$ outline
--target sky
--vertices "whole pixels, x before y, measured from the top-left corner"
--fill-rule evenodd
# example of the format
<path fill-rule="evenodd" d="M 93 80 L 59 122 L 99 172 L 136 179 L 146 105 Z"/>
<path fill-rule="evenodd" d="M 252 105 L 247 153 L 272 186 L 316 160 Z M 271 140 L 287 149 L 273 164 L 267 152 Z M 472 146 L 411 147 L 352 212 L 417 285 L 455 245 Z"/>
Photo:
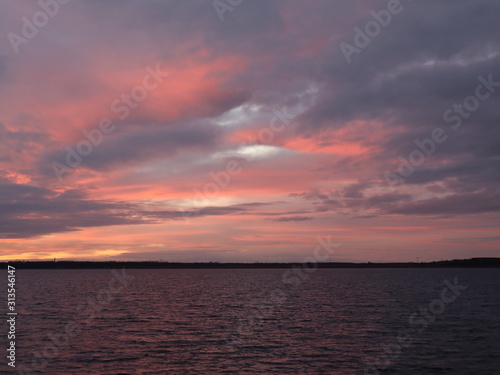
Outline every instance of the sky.
<path fill-rule="evenodd" d="M 500 255 L 500 105 L 500 2 L 493 0 L 357 0 L 313 1 L 225 0 L 142 1 L 122 0 L 4 1 L 0 18 L 0 259 L 148 260 L 244 262 L 301 261 L 313 255 L 320 240 L 336 244 L 329 261 L 427 261 Z"/>

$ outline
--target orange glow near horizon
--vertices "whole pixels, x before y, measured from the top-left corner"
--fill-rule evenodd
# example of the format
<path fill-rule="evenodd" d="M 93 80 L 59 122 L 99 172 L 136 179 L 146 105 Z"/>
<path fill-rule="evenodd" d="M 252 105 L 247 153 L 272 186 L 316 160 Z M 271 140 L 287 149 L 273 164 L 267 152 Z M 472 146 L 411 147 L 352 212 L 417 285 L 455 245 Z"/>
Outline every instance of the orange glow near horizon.
<path fill-rule="evenodd" d="M 340 246 L 334 259 L 362 261 L 432 259 L 494 255 L 498 248 L 500 194 L 497 188 L 497 128 L 493 126 L 497 98 L 481 102 L 481 113 L 466 119 L 470 124 L 454 131 L 442 114 L 456 99 L 449 85 L 453 77 L 457 87 L 468 87 L 481 67 L 495 65 L 495 56 L 477 55 L 465 37 L 450 58 L 440 55 L 431 42 L 394 51 L 398 58 L 388 55 L 386 49 L 399 34 L 381 33 L 378 44 L 353 55 L 350 65 L 338 45 L 352 36 L 352 26 L 365 16 L 366 6 L 352 3 L 339 16 L 326 1 L 314 7 L 307 3 L 281 2 L 268 6 L 250 3 L 224 15 L 233 19 L 222 23 L 210 5 L 200 2 L 171 4 L 159 1 L 153 7 L 111 2 L 78 2 L 15 53 L 8 41 L 0 49 L 0 259 L 162 259 L 166 260 L 275 261 L 299 260 L 309 255 L 318 237 L 332 237 Z M 24 3 L 14 12 L 5 11 L 4 36 L 30 7 Z M 114 129 L 104 134 L 98 127 L 102 119 L 111 119 Z M 447 141 L 429 143 L 437 129 L 446 133 Z M 266 13 L 252 13 L 251 6 L 266 8 Z M 141 100 L 128 97 L 133 93 L 146 93 Z M 125 16 L 110 19 L 111 10 Z M 64 167 L 62 179 L 53 170 Z M 386 176 L 397 176 L 393 185 Z M 83 133 L 93 131 L 89 141 Z"/>

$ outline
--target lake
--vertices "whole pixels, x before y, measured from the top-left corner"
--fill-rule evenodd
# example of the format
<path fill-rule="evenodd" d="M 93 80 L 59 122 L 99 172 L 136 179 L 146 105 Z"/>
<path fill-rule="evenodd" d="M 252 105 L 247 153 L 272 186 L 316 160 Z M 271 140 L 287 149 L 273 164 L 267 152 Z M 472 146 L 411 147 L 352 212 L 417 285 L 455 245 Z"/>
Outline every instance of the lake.
<path fill-rule="evenodd" d="M 483 375 L 500 374 L 500 269 L 280 269 L 114 270 L 17 270 L 16 371 L 6 373 L 65 375 L 72 374 L 301 374 L 465 374 Z M 1 292 L 6 296 L 6 270 Z M 8 348 L 4 333 L 2 349 Z M 4 355 L 3 369 L 9 369 Z"/>

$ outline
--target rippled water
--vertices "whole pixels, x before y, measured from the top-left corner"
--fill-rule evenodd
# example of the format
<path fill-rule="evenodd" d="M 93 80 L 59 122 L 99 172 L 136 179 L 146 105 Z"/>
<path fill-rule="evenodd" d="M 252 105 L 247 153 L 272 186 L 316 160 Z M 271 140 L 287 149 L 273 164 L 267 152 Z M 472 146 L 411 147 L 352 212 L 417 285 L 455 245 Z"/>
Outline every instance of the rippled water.
<path fill-rule="evenodd" d="M 53 375 L 84 374 L 365 374 L 377 373 L 372 366 L 378 356 L 380 374 L 500 374 L 500 269 L 320 269 L 293 279 L 284 269 L 273 270 L 126 270 L 135 278 L 119 291 L 115 282 L 110 293 L 110 282 L 114 277 L 110 270 L 18 270 L 17 365 L 36 366 L 42 371 L 33 372 Z M 454 301 L 444 305 L 444 311 L 429 316 L 435 320 L 427 325 L 410 325 L 409 317 L 440 297 L 446 280 L 455 280 L 467 287 Z M 92 317 L 87 299 L 95 299 L 101 289 L 101 301 L 114 298 Z M 393 347 L 403 333 L 414 342 L 398 351 Z M 72 321 L 82 330 L 66 341 L 65 328 Z M 385 352 L 381 344 L 388 344 L 393 350 L 391 357 L 380 357 Z M 93 310 L 98 310 L 102 303 L 97 302 Z M 436 301 L 434 311 L 440 307 Z M 2 369 L 9 368 L 2 362 Z M 2 343 L 6 347 L 5 334 Z"/>

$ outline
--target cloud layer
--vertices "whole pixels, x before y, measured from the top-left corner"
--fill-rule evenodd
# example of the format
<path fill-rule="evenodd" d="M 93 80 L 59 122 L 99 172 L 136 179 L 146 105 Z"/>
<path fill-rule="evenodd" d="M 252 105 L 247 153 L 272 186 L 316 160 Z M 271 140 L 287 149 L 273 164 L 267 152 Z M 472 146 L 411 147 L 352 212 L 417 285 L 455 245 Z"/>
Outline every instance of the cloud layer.
<path fill-rule="evenodd" d="M 36 13 L 44 10 L 38 3 L 22 0 L 4 4 L 0 17 L 0 165 L 0 250 L 4 259 L 117 257 L 134 259 L 265 260 L 299 260 L 308 255 L 317 237 L 331 235 L 343 248 L 337 260 L 420 260 L 498 255 L 500 156 L 500 44 L 498 36 L 500 5 L 496 0 L 458 1 L 316 1 L 312 4 L 297 0 L 283 2 L 245 1 L 222 14 L 208 1 L 90 1 L 61 4 L 45 25 L 36 25 Z M 54 163 L 66 169 L 61 179 L 54 172 Z M 102 132 L 102 121 L 112 124 L 112 131 Z M 152 67 L 166 73 L 149 78 Z M 22 17 L 35 24 L 26 27 Z"/>

